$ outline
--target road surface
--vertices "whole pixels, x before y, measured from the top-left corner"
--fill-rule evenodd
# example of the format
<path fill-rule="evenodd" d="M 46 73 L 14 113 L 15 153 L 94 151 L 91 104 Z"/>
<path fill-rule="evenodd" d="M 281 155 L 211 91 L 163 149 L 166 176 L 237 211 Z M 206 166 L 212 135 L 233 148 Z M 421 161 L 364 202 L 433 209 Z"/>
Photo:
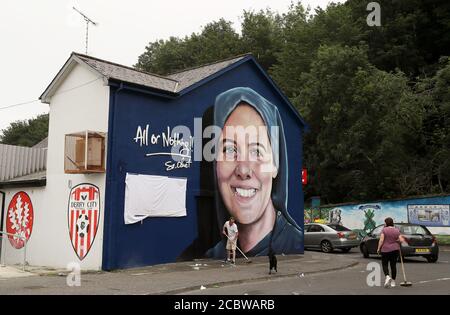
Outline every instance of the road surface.
<path fill-rule="evenodd" d="M 182 294 L 205 295 L 228 295 L 232 294 L 243 295 L 270 295 L 275 294 L 279 295 L 336 294 L 354 295 L 363 294 L 387 294 L 391 295 L 400 294 L 450 294 L 450 248 L 442 248 L 440 254 L 439 261 L 435 263 L 428 263 L 424 258 L 408 258 L 405 262 L 405 268 L 407 280 L 413 283 L 413 287 L 404 287 L 398 286 L 403 280 L 400 263 L 397 264 L 398 274 L 396 288 L 385 289 L 382 285 L 384 284 L 384 274 L 379 277 L 381 286 L 370 286 L 377 280 L 374 272 L 373 265 L 371 270 L 367 271 L 368 263 L 378 263 L 381 271 L 381 259 L 375 257 L 368 259 L 363 258 L 357 249 L 353 249 L 350 253 L 344 254 L 338 251 L 328 255 L 344 255 L 354 258 L 359 262 L 358 266 L 336 272 L 308 275 L 300 275 L 296 277 L 270 280 L 240 284 L 187 292 Z M 279 269 L 284 267 L 280 263 Z M 367 281 L 368 276 L 370 281 Z"/>

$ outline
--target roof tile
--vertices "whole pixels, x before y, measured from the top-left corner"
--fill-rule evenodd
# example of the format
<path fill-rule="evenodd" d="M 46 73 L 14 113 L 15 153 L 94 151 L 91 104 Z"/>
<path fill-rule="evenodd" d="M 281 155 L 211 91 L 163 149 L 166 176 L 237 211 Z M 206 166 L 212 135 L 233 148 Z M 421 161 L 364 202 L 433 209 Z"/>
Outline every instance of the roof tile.
<path fill-rule="evenodd" d="M 143 72 L 121 65 L 116 64 L 103 60 L 79 54 L 74 54 L 77 56 L 83 61 L 106 77 L 116 79 L 122 81 L 158 89 L 167 91 L 174 92 L 177 83 L 176 81 L 159 76 Z"/>
<path fill-rule="evenodd" d="M 104 76 L 110 78 L 125 82 L 136 84 L 161 90 L 174 93 L 177 93 L 185 89 L 218 72 L 245 57 L 245 55 L 209 64 L 186 70 L 166 76 L 166 77 L 137 70 L 133 68 L 85 55 L 74 53 L 77 57 Z"/>
<path fill-rule="evenodd" d="M 241 56 L 235 58 L 207 65 L 202 66 L 192 69 L 187 70 L 169 75 L 168 78 L 170 78 L 178 81 L 179 85 L 177 91 L 181 91 L 190 86 L 204 79 L 213 74 L 218 72 L 236 62 L 244 58 L 246 56 Z"/>

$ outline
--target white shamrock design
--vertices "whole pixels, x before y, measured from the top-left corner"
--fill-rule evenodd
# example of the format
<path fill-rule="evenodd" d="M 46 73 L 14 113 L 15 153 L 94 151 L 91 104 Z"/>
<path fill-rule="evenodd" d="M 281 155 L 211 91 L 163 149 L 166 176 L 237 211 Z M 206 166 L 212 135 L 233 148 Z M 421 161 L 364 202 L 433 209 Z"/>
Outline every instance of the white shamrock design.
<path fill-rule="evenodd" d="M 27 238 L 30 234 L 30 230 L 28 226 L 29 220 L 29 203 L 23 202 L 20 194 L 17 198 L 16 206 L 9 209 L 8 214 L 9 220 L 12 225 L 12 229 L 14 230 L 15 234 L 13 237 L 15 243 L 20 244 L 24 242 L 23 240 Z"/>

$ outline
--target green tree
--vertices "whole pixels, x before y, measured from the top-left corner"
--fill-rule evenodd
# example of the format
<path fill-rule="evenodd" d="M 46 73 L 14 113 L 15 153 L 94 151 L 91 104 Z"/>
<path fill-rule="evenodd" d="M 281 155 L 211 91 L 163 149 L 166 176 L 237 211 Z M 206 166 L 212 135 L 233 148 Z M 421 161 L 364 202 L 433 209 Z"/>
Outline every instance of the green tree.
<path fill-rule="evenodd" d="M 232 23 L 221 18 L 219 21 L 210 23 L 205 26 L 199 34 L 194 33 L 182 39 L 173 37 L 168 40 L 159 40 L 151 43 L 146 47 L 146 51 L 138 57 L 138 62 L 135 67 L 144 71 L 165 75 L 192 67 L 235 56 L 244 52 L 244 48 L 240 42 L 239 34 L 232 28 Z"/>
<path fill-rule="evenodd" d="M 263 68 L 267 70 L 277 62 L 277 53 L 281 52 L 284 44 L 282 27 L 283 21 L 281 16 L 268 9 L 264 11 L 255 12 L 251 11 L 244 11 L 243 16 L 243 20 L 241 25 L 242 29 L 242 37 L 241 41 L 243 46 L 243 50 L 253 54 Z"/>
<path fill-rule="evenodd" d="M 433 192 L 443 193 L 450 190 L 450 58 L 441 58 L 441 67 L 433 77 L 421 80 L 417 85 L 417 94 L 423 98 L 422 102 L 427 110 L 424 118 L 422 132 L 426 146 L 423 153 L 426 158 L 428 168 L 433 186 L 432 189 Z"/>
<path fill-rule="evenodd" d="M 281 52 L 277 54 L 278 61 L 273 67 L 271 73 L 276 81 L 282 88 L 285 93 L 290 97 L 296 97 L 304 84 L 301 74 L 309 72 L 313 60 L 314 60 L 318 50 L 321 45 L 332 45 L 336 44 L 345 45 L 351 45 L 356 44 L 356 40 L 359 29 L 353 26 L 350 13 L 350 8 L 346 6 L 335 4 L 331 4 L 324 10 L 316 7 L 314 16 L 313 15 L 299 3 L 291 6 L 289 12 L 283 15 L 283 36 L 285 43 L 282 48 Z"/>
<path fill-rule="evenodd" d="M 414 117 L 405 117 L 406 122 L 399 125 L 397 116 L 401 114 L 402 106 L 406 106 L 405 99 L 412 93 L 406 77 L 401 73 L 386 73 L 369 64 L 366 47 L 353 47 L 333 45 L 320 47 L 316 59 L 312 63 L 310 72 L 302 74 L 302 79 L 305 83 L 300 93 L 294 100 L 295 105 L 299 108 L 310 125 L 310 131 L 305 138 L 305 163 L 312 172 L 311 184 L 306 194 L 320 194 L 331 202 L 378 199 L 397 196 L 397 188 L 396 177 L 400 171 L 403 159 L 409 158 L 405 145 L 409 135 L 406 124 L 413 124 Z"/>
<path fill-rule="evenodd" d="M 219 21 L 207 24 L 203 29 L 200 35 L 193 34 L 190 41 L 187 41 L 188 45 L 194 53 L 196 65 L 214 62 L 244 53 L 244 50 L 240 41 L 240 36 L 234 29 L 231 22 L 221 19 Z"/>
<path fill-rule="evenodd" d="M 450 3 L 445 0 L 431 0 L 427 1 L 417 0 L 377 0 L 381 8 L 381 27 L 371 27 L 367 25 L 366 18 L 369 13 L 366 9 L 368 1 L 364 0 L 349 0 L 343 5 L 350 9 L 351 19 L 356 27 L 360 29 L 358 40 L 363 41 L 369 45 L 369 59 L 377 68 L 389 71 L 399 69 L 411 77 L 419 75 L 434 73 L 440 57 L 449 53 L 450 49 Z"/>
<path fill-rule="evenodd" d="M 48 134 L 49 118 L 48 114 L 40 115 L 33 119 L 18 121 L 12 123 L 6 128 L 2 130 L 1 143 L 5 144 L 23 146 L 30 147 L 38 143 L 42 140 L 47 137 Z"/>
<path fill-rule="evenodd" d="M 266 71 L 277 61 L 276 54 L 281 51 L 284 43 L 282 29 L 283 21 L 281 16 L 269 10 L 256 12 L 244 10 L 242 24 L 242 36 L 233 29 L 232 23 L 223 19 L 210 23 L 203 27 L 200 33 L 194 33 L 183 38 L 172 37 L 168 40 L 160 40 L 149 43 L 144 53 L 138 57 L 138 62 L 135 67 L 144 71 L 165 75 L 188 68 L 201 65 L 236 56 L 245 53 L 252 53 Z"/>
<path fill-rule="evenodd" d="M 135 67 L 143 71 L 159 74 L 167 74 L 171 72 L 189 67 L 195 64 L 195 60 L 192 54 L 190 54 L 186 48 L 185 40 L 174 37 L 170 37 L 170 40 L 159 40 L 151 43 L 146 47 L 146 51 L 141 55 L 139 57 L 138 62 Z"/>

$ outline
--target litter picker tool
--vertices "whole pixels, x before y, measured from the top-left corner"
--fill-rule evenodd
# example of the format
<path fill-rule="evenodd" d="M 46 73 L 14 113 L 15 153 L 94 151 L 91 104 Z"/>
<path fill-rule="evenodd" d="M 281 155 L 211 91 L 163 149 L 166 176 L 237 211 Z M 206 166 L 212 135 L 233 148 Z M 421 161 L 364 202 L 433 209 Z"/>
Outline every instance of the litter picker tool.
<path fill-rule="evenodd" d="M 243 252 L 236 244 L 236 247 L 239 251 L 244 257 L 246 259 L 246 263 L 252 263 L 252 262 Z M 229 235 L 225 234 L 228 239 L 232 242 L 232 240 L 227 236 Z"/>

